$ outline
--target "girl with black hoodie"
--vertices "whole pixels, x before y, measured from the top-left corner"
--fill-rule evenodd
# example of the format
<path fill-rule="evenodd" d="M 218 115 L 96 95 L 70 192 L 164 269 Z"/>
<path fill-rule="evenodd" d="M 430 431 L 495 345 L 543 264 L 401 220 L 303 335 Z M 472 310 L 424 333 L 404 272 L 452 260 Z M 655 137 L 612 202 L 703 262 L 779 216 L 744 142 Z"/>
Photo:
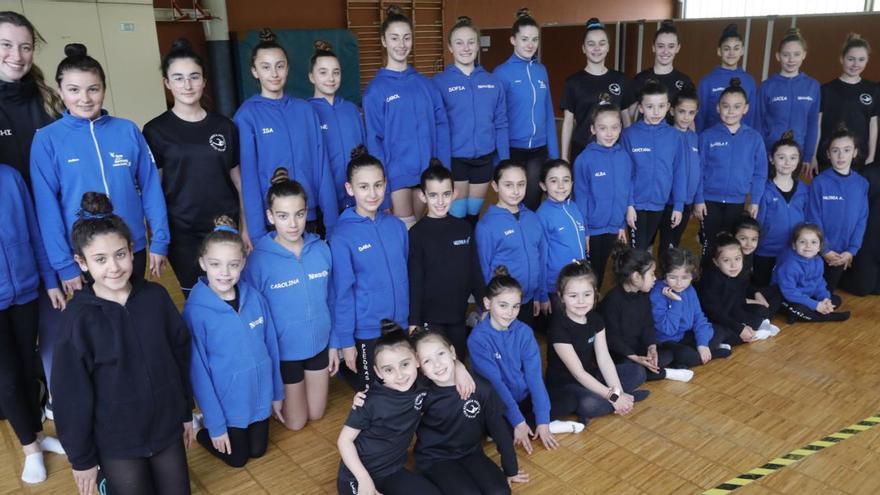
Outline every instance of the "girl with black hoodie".
<path fill-rule="evenodd" d="M 192 440 L 192 393 L 189 378 L 190 356 L 190 334 L 168 293 L 158 284 L 132 278 L 133 262 L 131 233 L 123 220 L 114 214 L 109 199 L 104 194 L 89 192 L 83 195 L 79 217 L 73 226 L 72 239 L 76 262 L 91 282 L 75 293 L 63 316 L 52 369 L 52 386 L 58 435 L 71 463 L 80 495 L 96 493 L 94 486 L 99 465 L 113 494 L 190 494 L 185 448 Z"/>

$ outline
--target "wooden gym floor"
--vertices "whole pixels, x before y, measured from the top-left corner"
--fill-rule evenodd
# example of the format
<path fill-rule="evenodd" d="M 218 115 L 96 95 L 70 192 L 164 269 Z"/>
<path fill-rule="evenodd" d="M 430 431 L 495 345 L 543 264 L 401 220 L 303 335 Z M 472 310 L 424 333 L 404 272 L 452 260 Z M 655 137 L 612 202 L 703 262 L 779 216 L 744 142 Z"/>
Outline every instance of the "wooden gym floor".
<path fill-rule="evenodd" d="M 843 293 L 845 309 L 852 310 L 854 317 L 844 324 L 788 324 L 777 318 L 782 333 L 774 339 L 737 348 L 732 357 L 695 369 L 696 377 L 689 384 L 665 381 L 648 384 L 651 396 L 627 416 L 595 419 L 582 434 L 558 435 L 562 448 L 551 452 L 538 447 L 530 457 L 519 449 L 520 466 L 530 474 L 531 482 L 513 487 L 516 494 L 698 494 L 880 412 L 880 306 L 878 297 L 858 298 Z M 350 406 L 351 390 L 340 381 L 333 380 L 327 415 L 299 432 L 290 432 L 273 420 L 270 447 L 264 458 L 251 460 L 243 470 L 230 469 L 194 444 L 188 457 L 194 494 L 312 494 L 335 493 L 335 479 L 339 458 L 334 443 Z M 880 427 L 872 427 L 735 491 L 739 494 L 880 494 Z M 65 458 L 46 453 L 49 480 L 39 485 L 27 486 L 19 480 L 23 459 L 20 448 L 8 422 L 0 426 L 0 493 L 68 494 L 77 493 Z M 161 280 L 179 303 L 183 301 L 171 274 Z M 691 223 L 686 244 L 694 248 L 695 221 Z M 46 422 L 46 432 L 54 434 L 54 424 Z M 493 444 L 486 451 L 498 460 Z"/>

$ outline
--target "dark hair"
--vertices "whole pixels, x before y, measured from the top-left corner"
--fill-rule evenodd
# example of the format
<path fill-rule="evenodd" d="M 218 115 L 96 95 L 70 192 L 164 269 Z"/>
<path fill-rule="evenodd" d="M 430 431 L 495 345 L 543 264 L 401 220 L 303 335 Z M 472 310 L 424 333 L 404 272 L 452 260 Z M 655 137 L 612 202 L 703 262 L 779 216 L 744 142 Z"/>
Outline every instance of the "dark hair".
<path fill-rule="evenodd" d="M 517 168 L 522 170 L 524 174 L 527 174 L 527 170 L 525 165 L 521 162 L 516 160 L 510 159 L 502 160 L 496 165 L 493 176 L 493 182 L 498 183 L 503 175 L 504 172 L 510 169 Z"/>
<path fill-rule="evenodd" d="M 523 291 L 521 284 L 514 278 L 510 275 L 506 265 L 499 265 L 494 270 L 492 279 L 489 282 L 486 287 L 485 297 L 491 299 L 508 290 L 514 290 L 520 292 L 521 295 Z"/>
<path fill-rule="evenodd" d="M 669 89 L 657 79 L 652 78 L 647 80 L 644 86 L 638 91 L 638 100 L 640 104 L 645 96 L 662 95 L 669 97 Z"/>
<path fill-rule="evenodd" d="M 205 68 L 202 57 L 194 51 L 189 40 L 185 38 L 179 38 L 173 42 L 168 53 L 162 58 L 161 65 L 161 70 L 163 75 L 167 80 L 170 66 L 175 61 L 181 59 L 190 59 L 200 67 L 204 76 Z"/>
<path fill-rule="evenodd" d="M 594 308 L 598 302 L 599 294 L 597 280 L 597 276 L 593 270 L 588 260 L 577 260 L 565 265 L 560 271 L 557 279 L 556 286 L 557 294 L 562 298 L 567 285 L 571 280 L 579 278 L 586 278 L 593 288 L 594 292 Z"/>
<path fill-rule="evenodd" d="M 417 349 L 419 343 L 429 340 L 437 340 L 442 344 L 449 348 L 454 350 L 454 347 L 449 339 L 443 331 L 431 328 L 430 326 L 417 326 L 411 333 L 409 339 L 412 347 Z"/>
<path fill-rule="evenodd" d="M 742 252 L 742 247 L 738 240 L 731 234 L 723 230 L 716 235 L 715 240 L 714 251 L 712 255 L 712 259 L 717 259 L 722 249 L 729 247 L 734 246 Z"/>
<path fill-rule="evenodd" d="M 606 92 L 598 94 L 598 101 L 593 107 L 591 114 L 591 122 L 595 122 L 598 116 L 604 113 L 615 113 L 622 122 L 621 109 L 615 104 L 613 102 L 610 94 Z"/>
<path fill-rule="evenodd" d="M 448 42 L 451 43 L 452 41 L 452 34 L 459 29 L 464 28 L 470 28 L 477 34 L 478 39 L 480 35 L 480 30 L 475 26 L 472 20 L 469 16 L 461 16 L 457 18 L 455 23 L 450 30 L 448 36 Z"/>
<path fill-rule="evenodd" d="M 205 256 L 211 244 L 220 243 L 232 243 L 238 245 L 244 256 L 245 252 L 244 243 L 234 220 L 226 215 L 221 215 L 214 218 L 214 230 L 205 237 L 200 247 L 199 256 Z"/>
<path fill-rule="evenodd" d="M 607 32 L 603 23 L 597 18 L 590 18 L 585 24 L 585 28 L 584 37 L 585 41 L 588 34 L 593 31 L 601 31 L 606 34 L 607 38 Z"/>
<path fill-rule="evenodd" d="M 302 197 L 304 202 L 308 202 L 307 194 L 302 185 L 297 181 L 290 179 L 288 170 L 284 167 L 279 167 L 274 170 L 270 183 L 271 184 L 267 192 L 267 204 L 269 209 L 272 209 L 274 200 L 283 197 L 298 196 Z"/>
<path fill-rule="evenodd" d="M 662 272 L 664 276 L 669 273 L 679 268 L 683 268 L 687 270 L 692 274 L 695 280 L 698 276 L 698 266 L 695 258 L 692 252 L 683 248 L 672 247 L 663 256 L 660 263 Z"/>
<path fill-rule="evenodd" d="M 259 42 L 255 45 L 251 51 L 251 55 L 250 59 L 251 65 L 253 68 L 259 52 L 262 50 L 277 49 L 283 52 L 286 59 L 289 59 L 287 52 L 281 44 L 277 42 L 277 37 L 271 29 L 267 28 L 263 28 L 259 33 Z"/>
<path fill-rule="evenodd" d="M 113 206 L 108 196 L 103 193 L 93 192 L 85 192 L 82 197 L 78 214 L 79 218 L 74 222 L 71 235 L 74 252 L 80 257 L 84 257 L 84 248 L 91 244 L 92 240 L 99 235 L 116 234 L 124 238 L 128 244 L 132 246 L 132 236 L 129 228 L 121 217 L 113 213 Z"/>
<path fill-rule="evenodd" d="M 731 23 L 726 25 L 719 39 L 718 44 L 718 49 L 723 45 L 723 43 L 729 39 L 734 38 L 744 43 L 744 39 L 743 38 L 738 31 L 738 27 L 736 23 Z"/>
<path fill-rule="evenodd" d="M 531 26 L 539 30 L 539 26 L 537 22 L 531 15 L 529 9 L 524 7 L 517 10 L 515 17 L 515 21 L 512 27 L 512 35 L 514 36 L 518 34 L 521 28 Z"/>
<path fill-rule="evenodd" d="M 856 33 L 849 33 L 842 47 L 841 57 L 845 57 L 850 50 L 854 48 L 864 48 L 867 52 L 869 56 L 871 52 L 871 48 L 870 44 L 866 39 L 862 38 L 860 34 Z"/>
<path fill-rule="evenodd" d="M 333 51 L 332 45 L 328 42 L 323 40 L 316 40 L 314 43 L 314 47 L 315 51 L 310 59 L 310 66 L 309 71 L 311 72 L 314 68 L 318 59 L 324 57 L 330 57 L 338 60 L 337 55 Z"/>
<path fill-rule="evenodd" d="M 41 69 L 34 63 L 29 72 L 25 77 L 30 76 L 32 77 L 40 95 L 43 105 L 43 112 L 55 118 L 63 112 L 64 106 L 57 92 L 46 84 L 44 75 Z M 2 11 L 0 14 L 0 24 L 10 24 L 17 27 L 24 27 L 30 34 L 35 48 L 39 45 L 44 44 L 45 40 L 36 29 L 32 23 L 24 16 L 16 12 L 10 11 Z"/>
<path fill-rule="evenodd" d="M 571 164 L 567 161 L 563 159 L 547 159 L 542 165 L 540 171 L 540 182 L 544 182 L 548 175 L 551 170 L 558 167 L 563 167 L 567 169 L 569 173 L 573 175 L 573 169 Z"/>
<path fill-rule="evenodd" d="M 676 40 L 680 42 L 680 36 L 676 27 L 671 19 L 663 20 L 654 35 L 653 42 L 655 43 L 660 35 L 665 34 L 673 34 L 676 36 Z"/>
<path fill-rule="evenodd" d="M 640 249 L 633 248 L 623 243 L 617 243 L 613 249 L 611 254 L 612 262 L 612 270 L 619 285 L 629 281 L 634 273 L 638 273 L 643 276 L 653 266 L 655 266 L 655 262 L 650 252 Z"/>
<path fill-rule="evenodd" d="M 747 93 L 741 85 L 741 81 L 739 77 L 734 77 L 730 79 L 730 85 L 723 90 L 719 98 L 719 101 L 726 96 L 732 94 L 738 94 L 742 96 L 747 104 L 749 103 L 749 99 Z"/>
<path fill-rule="evenodd" d="M 834 130 L 828 138 L 829 149 L 830 148 L 830 144 L 834 141 L 838 139 L 847 138 L 851 139 L 856 145 L 856 149 L 857 151 L 858 140 L 856 136 L 847 126 L 845 122 L 841 121 Z"/>
<path fill-rule="evenodd" d="M 784 45 L 790 42 L 798 42 L 806 52 L 807 48 L 807 44 L 805 39 L 802 35 L 800 29 L 793 27 L 788 30 L 780 41 L 778 45 L 777 51 L 781 51 Z"/>
<path fill-rule="evenodd" d="M 760 235 L 761 230 L 761 226 L 759 222 L 753 218 L 751 216 L 748 212 L 743 211 L 738 221 L 734 225 L 732 231 L 732 235 L 735 237 L 737 233 L 741 230 L 751 230 L 756 232 Z"/>
<path fill-rule="evenodd" d="M 824 245 L 824 235 L 820 227 L 814 223 L 802 222 L 793 227 L 790 241 L 791 245 L 794 245 L 803 232 L 808 231 L 812 232 L 817 235 L 820 243 L 820 251 Z"/>
<path fill-rule="evenodd" d="M 400 22 L 407 24 L 413 31 L 413 24 L 410 18 L 406 15 L 401 7 L 391 4 L 385 10 L 385 18 L 381 25 L 380 34 L 383 36 L 392 24 Z"/>
<path fill-rule="evenodd" d="M 692 83 L 685 83 L 682 87 L 671 99 L 671 107 L 674 108 L 678 106 L 684 100 L 694 101 L 699 108 L 699 98 L 696 89 Z"/>
<path fill-rule="evenodd" d="M 440 160 L 435 157 L 430 158 L 429 166 L 422 173 L 420 177 L 420 182 L 419 186 L 422 192 L 425 193 L 428 180 L 429 181 L 437 181 L 442 182 L 448 180 L 454 185 L 454 178 L 450 170 L 445 167 Z"/>
<path fill-rule="evenodd" d="M 351 151 L 351 158 L 346 168 L 346 180 L 350 183 L 352 180 L 354 174 L 358 169 L 366 167 L 377 167 L 385 176 L 385 170 L 381 162 L 376 158 L 368 153 L 364 145 L 359 145 Z"/>
<path fill-rule="evenodd" d="M 415 354 L 415 351 L 403 328 L 391 319 L 382 319 L 380 324 L 381 326 L 381 335 L 376 341 L 373 354 L 374 359 L 382 351 L 389 348 L 399 347 L 403 347 L 409 350 Z"/>
<path fill-rule="evenodd" d="M 798 164 L 792 173 L 792 177 L 796 179 L 800 174 L 802 166 L 802 161 L 803 153 L 800 145 L 794 138 L 793 130 L 789 129 L 783 133 L 781 137 L 772 146 L 769 156 L 771 161 L 778 149 L 784 146 L 794 147 L 798 153 Z M 771 179 L 775 177 L 776 173 L 775 167 L 771 164 L 768 175 Z"/>
<path fill-rule="evenodd" d="M 86 46 L 80 43 L 70 43 L 65 46 L 64 51 L 66 57 L 59 63 L 56 73 L 56 82 L 60 85 L 65 72 L 74 70 L 79 71 L 95 73 L 100 78 L 102 85 L 106 87 L 106 78 L 105 73 L 100 63 L 92 57 L 88 55 Z"/>

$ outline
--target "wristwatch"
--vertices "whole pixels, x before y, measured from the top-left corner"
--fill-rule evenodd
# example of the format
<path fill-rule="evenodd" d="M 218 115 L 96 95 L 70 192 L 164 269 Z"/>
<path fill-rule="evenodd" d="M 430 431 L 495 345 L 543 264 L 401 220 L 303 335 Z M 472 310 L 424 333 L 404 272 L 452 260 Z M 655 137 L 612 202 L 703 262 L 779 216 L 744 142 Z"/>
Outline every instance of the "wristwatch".
<path fill-rule="evenodd" d="M 610 402 L 615 403 L 619 398 L 619 392 L 614 389 L 611 389 L 608 399 Z"/>

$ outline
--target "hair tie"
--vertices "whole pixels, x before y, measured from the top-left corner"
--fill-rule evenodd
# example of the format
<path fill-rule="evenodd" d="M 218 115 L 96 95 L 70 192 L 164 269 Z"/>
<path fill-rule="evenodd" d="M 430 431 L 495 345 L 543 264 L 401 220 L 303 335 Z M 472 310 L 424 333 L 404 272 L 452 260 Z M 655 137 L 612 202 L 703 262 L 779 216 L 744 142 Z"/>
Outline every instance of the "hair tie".
<path fill-rule="evenodd" d="M 112 213 L 94 213 L 86 210 L 80 209 L 75 213 L 80 219 L 85 220 L 96 220 L 105 219 L 109 217 Z"/>
<path fill-rule="evenodd" d="M 238 230 L 233 227 L 226 225 L 218 225 L 212 230 L 215 232 L 219 231 L 228 232 L 233 234 L 238 235 L 240 234 L 239 230 Z"/>
<path fill-rule="evenodd" d="M 604 28 L 604 24 L 600 21 L 593 21 L 595 22 L 591 22 L 586 25 L 586 29 L 599 28 L 605 29 Z"/>

